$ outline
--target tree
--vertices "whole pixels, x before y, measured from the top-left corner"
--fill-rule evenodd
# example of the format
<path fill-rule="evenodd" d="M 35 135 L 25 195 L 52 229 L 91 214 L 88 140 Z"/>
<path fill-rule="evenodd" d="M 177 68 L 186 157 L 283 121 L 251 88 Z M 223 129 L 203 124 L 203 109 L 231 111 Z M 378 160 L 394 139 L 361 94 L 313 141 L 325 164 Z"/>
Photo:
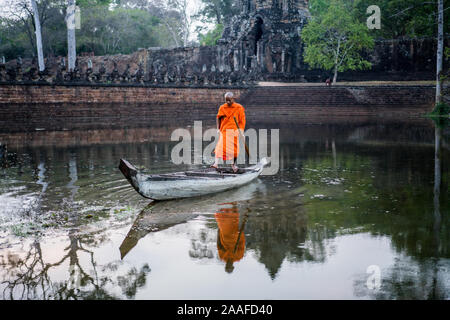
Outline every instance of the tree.
<path fill-rule="evenodd" d="M 82 15 L 81 28 L 76 30 L 76 52 L 93 52 L 97 55 L 115 54 L 120 53 L 127 54 L 146 47 L 166 47 L 173 46 L 177 41 L 181 44 L 182 40 L 179 15 L 175 10 L 165 11 L 155 6 L 156 0 L 128 0 L 120 5 L 110 6 L 108 0 L 77 0 L 77 4 L 80 8 Z M 30 0 L 5 0 L 9 6 L 0 8 L 1 21 L 0 26 L 0 57 L 4 55 L 9 60 L 20 56 L 24 58 L 35 56 L 37 51 L 34 24 L 34 17 Z M 66 56 L 68 47 L 67 42 L 67 29 L 65 20 L 67 5 L 65 0 L 36 0 L 41 27 L 43 56 Z M 166 22 L 173 27 L 173 33 L 165 26 Z"/>
<path fill-rule="evenodd" d="M 68 59 L 68 70 L 73 71 L 75 67 L 76 56 L 76 52 L 75 19 L 75 0 L 68 0 L 68 3 L 66 12 L 67 34 L 67 43 L 68 47 L 67 51 Z"/>
<path fill-rule="evenodd" d="M 352 7 L 354 15 L 361 21 L 366 21 L 367 17 L 366 10 L 370 5 L 375 5 L 380 6 L 382 27 L 378 30 L 375 29 L 370 32 L 377 38 L 393 39 L 404 38 L 431 37 L 435 37 L 437 29 L 436 27 L 437 21 L 436 0 L 379 0 L 375 1 L 371 0 L 341 0 L 351 11 Z M 326 12 L 330 4 L 329 0 L 309 0 L 309 9 L 313 18 L 322 13 Z M 448 32 L 448 24 L 444 26 L 444 34 Z M 443 10 L 448 10 L 448 7 Z"/>
<path fill-rule="evenodd" d="M 83 10 L 83 19 L 82 28 L 77 31 L 77 51 L 93 52 L 97 55 L 112 54 L 120 53 L 125 54 L 131 53 L 135 51 L 139 48 L 152 47 L 165 45 L 166 46 L 170 44 L 170 36 L 161 24 L 161 20 L 152 15 L 145 10 L 135 9 L 128 9 L 121 7 L 110 10 L 105 6 L 100 6 L 87 10 Z"/>
<path fill-rule="evenodd" d="M 43 55 L 42 43 L 41 26 L 39 16 L 38 8 L 35 0 L 31 0 L 32 7 L 34 16 L 35 27 L 36 33 L 35 31 L 36 37 L 36 43 L 38 59 L 39 71 L 44 71 L 45 67 Z"/>
<path fill-rule="evenodd" d="M 181 38 L 183 45 L 187 47 L 190 35 L 190 31 L 192 24 L 194 15 L 192 14 L 190 9 L 188 0 L 154 0 L 154 6 L 157 8 L 158 16 L 164 24 L 167 29 L 170 33 L 175 44 L 178 47 L 180 44 L 179 38 Z"/>
<path fill-rule="evenodd" d="M 4 0 L 3 4 L 0 8 L 1 21 L 0 26 L 0 32 L 2 39 L 0 46 L 0 51 L 8 58 L 14 58 L 19 55 L 24 56 L 35 56 L 37 51 L 36 42 L 36 18 L 38 19 L 42 33 L 42 38 L 48 39 L 48 33 L 45 32 L 45 29 L 51 20 L 59 18 L 60 5 L 63 0 L 44 0 L 36 1 L 38 16 L 35 18 L 35 10 L 33 9 L 32 2 L 28 0 Z M 44 55 L 46 55 L 46 43 L 42 43 Z"/>
<path fill-rule="evenodd" d="M 444 30 L 443 26 L 445 26 L 443 22 L 444 18 L 443 0 L 438 0 L 438 36 L 437 57 L 436 80 L 436 104 L 442 103 L 442 82 L 441 77 L 443 61 L 444 42 L 443 38 Z"/>
<path fill-rule="evenodd" d="M 225 24 L 225 19 L 229 18 L 238 13 L 237 8 L 233 6 L 235 1 L 231 0 L 201 0 L 202 4 L 202 7 L 199 11 L 197 17 L 200 18 L 203 23 L 213 22 L 217 24 Z"/>
<path fill-rule="evenodd" d="M 199 33 L 198 38 L 200 42 L 201 45 L 206 46 L 211 46 L 216 45 L 217 41 L 221 38 L 223 31 L 224 28 L 222 24 L 217 24 L 214 29 L 209 31 L 205 34 L 203 34 Z"/>
<path fill-rule="evenodd" d="M 312 16 L 315 17 L 325 13 L 329 6 L 329 1 L 327 0 L 310 0 L 308 4 L 309 10 Z"/>
<path fill-rule="evenodd" d="M 169 0 L 128 0 L 121 2 L 121 7 L 128 9 L 133 8 L 146 11 L 151 15 L 158 18 L 160 24 L 164 27 L 154 31 L 166 38 L 170 37 L 172 45 L 179 47 L 183 37 L 182 30 L 183 30 L 182 26 L 183 20 L 179 10 L 171 5 Z"/>
<path fill-rule="evenodd" d="M 326 11 L 313 18 L 302 31 L 302 38 L 306 46 L 304 53 L 304 60 L 312 67 L 323 68 L 327 70 L 334 70 L 333 83 L 336 83 L 338 72 L 342 72 L 348 70 L 360 70 L 370 68 L 372 64 L 368 61 L 363 59 L 360 53 L 363 49 L 371 49 L 374 45 L 374 41 L 365 23 L 359 22 L 354 16 L 348 6 L 340 1 L 332 0 Z"/>
<path fill-rule="evenodd" d="M 188 0 L 167 0 L 167 7 L 176 10 L 181 18 L 180 24 L 183 43 L 183 46 L 187 46 L 189 40 L 193 19 L 193 15 L 190 14 L 189 5 Z"/>
<path fill-rule="evenodd" d="M 236 4 L 237 0 L 201 0 L 201 6 L 198 12 L 194 17 L 203 24 L 197 26 L 195 31 L 199 40 L 201 45 L 215 45 L 218 39 L 221 37 L 224 27 L 229 19 L 239 13 L 239 8 Z M 211 28 L 211 24 L 213 24 L 213 28 Z"/>

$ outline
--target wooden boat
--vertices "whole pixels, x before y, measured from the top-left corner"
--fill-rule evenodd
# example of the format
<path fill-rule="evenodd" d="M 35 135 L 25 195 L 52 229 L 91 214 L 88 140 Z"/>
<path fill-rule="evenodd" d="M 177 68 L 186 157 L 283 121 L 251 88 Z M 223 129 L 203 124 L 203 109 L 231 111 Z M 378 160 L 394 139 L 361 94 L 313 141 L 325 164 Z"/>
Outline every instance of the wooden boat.
<path fill-rule="evenodd" d="M 146 174 L 139 171 L 131 163 L 121 158 L 119 168 L 123 174 L 138 193 L 144 197 L 155 200 L 164 200 L 193 197 L 220 192 L 231 189 L 236 188 L 249 183 L 257 178 L 262 172 L 264 168 L 269 162 L 267 158 L 263 158 L 258 164 L 247 168 L 241 168 L 234 174 L 231 169 L 220 168 L 219 170 L 211 168 L 199 170 L 162 174 Z"/>

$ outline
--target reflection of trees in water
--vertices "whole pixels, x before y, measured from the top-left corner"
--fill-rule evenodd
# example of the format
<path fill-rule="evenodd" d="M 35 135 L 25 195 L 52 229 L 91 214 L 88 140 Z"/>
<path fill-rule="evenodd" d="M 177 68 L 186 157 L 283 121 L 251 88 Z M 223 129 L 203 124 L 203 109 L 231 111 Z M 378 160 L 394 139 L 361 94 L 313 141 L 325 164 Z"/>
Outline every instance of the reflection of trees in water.
<path fill-rule="evenodd" d="M 146 283 L 147 278 L 147 274 L 151 271 L 149 266 L 145 263 L 140 270 L 134 267 L 129 270 L 125 276 L 117 276 L 117 284 L 121 287 L 122 291 L 126 296 L 126 297 L 130 299 L 134 298 L 136 294 L 138 289 L 144 287 Z"/>
<path fill-rule="evenodd" d="M 386 173 L 376 172 L 377 178 L 375 187 L 379 197 L 377 209 L 387 210 L 390 214 L 368 214 L 358 216 L 357 222 L 371 226 L 370 231 L 375 234 L 384 234 L 390 236 L 393 245 L 398 252 L 402 252 L 421 261 L 435 257 L 449 258 L 450 231 L 448 233 L 448 219 L 441 218 L 441 212 L 449 212 L 448 182 L 441 184 L 442 178 L 448 181 L 448 167 L 442 176 L 443 168 L 440 158 L 441 153 L 440 132 L 436 130 L 436 144 L 434 162 L 430 156 L 430 150 L 419 149 L 414 155 L 413 159 L 401 154 L 401 150 L 396 152 L 397 160 L 379 161 L 378 166 L 387 167 L 389 163 L 396 163 L 382 172 Z M 399 160 L 406 158 L 407 161 Z"/>
<path fill-rule="evenodd" d="M 434 172 L 433 201 L 433 211 L 425 209 L 417 218 L 413 216 L 408 218 L 415 222 L 414 229 L 410 224 L 406 230 L 404 224 L 400 227 L 394 223 L 396 233 L 391 231 L 393 243 L 399 251 L 405 252 L 407 256 L 402 256 L 396 259 L 394 266 L 383 272 L 381 287 L 379 291 L 372 291 L 364 288 L 365 282 L 360 279 L 355 282 L 354 286 L 357 293 L 362 296 L 367 295 L 380 299 L 450 299 L 450 284 L 448 277 L 448 261 L 449 253 L 448 248 L 449 238 L 448 227 L 446 223 L 442 223 L 446 215 L 442 216 L 441 205 L 442 201 L 441 197 L 442 179 L 441 129 L 436 126 L 435 133 Z M 410 229 L 414 230 L 411 236 Z"/>
<path fill-rule="evenodd" d="M 326 240 L 335 237 L 335 230 L 319 225 L 309 225 L 307 213 L 303 204 L 303 198 L 299 196 L 300 192 L 292 187 L 290 183 L 276 185 L 276 190 L 269 192 L 262 198 L 256 198 L 249 201 L 244 205 L 251 209 L 245 228 L 247 250 L 255 251 L 258 261 L 265 265 L 271 278 L 275 278 L 284 260 L 291 262 L 311 261 L 316 262 L 324 262 L 327 254 L 331 248 Z M 298 172 L 292 173 L 280 172 L 279 179 L 292 182 L 299 179 Z"/>
<path fill-rule="evenodd" d="M 297 262 L 306 261 L 324 262 L 327 255 L 334 250 L 329 240 L 336 237 L 338 233 L 370 232 L 374 235 L 388 235 L 396 251 L 406 254 L 426 267 L 429 259 L 436 256 L 448 258 L 448 245 L 450 241 L 447 223 L 444 218 L 438 231 L 434 228 L 436 223 L 431 208 L 433 195 L 429 184 L 433 177 L 429 146 L 376 145 L 369 148 L 348 143 L 337 143 L 331 138 L 328 144 L 326 138 L 323 142 L 313 141 L 304 141 L 296 146 L 284 144 L 280 146 L 281 170 L 277 176 L 264 178 L 267 185 L 274 180 L 272 189 L 265 197 L 248 203 L 252 210 L 245 229 L 247 248 L 256 252 L 257 259 L 266 266 L 271 277 L 275 277 L 284 260 Z M 317 170 L 317 176 L 310 179 L 312 183 L 306 183 L 302 186 L 301 180 L 307 172 L 302 169 L 308 159 L 309 169 Z M 310 196 L 316 193 L 324 193 L 333 197 L 323 200 L 311 200 Z M 440 203 L 444 203 L 448 211 L 448 192 L 444 190 L 441 194 Z M 342 178 L 342 184 L 324 184 Z M 299 168 L 300 177 L 293 173 L 293 165 Z M 440 241 L 438 252 L 433 251 L 436 247 L 436 238 Z M 417 141 L 428 140 L 428 132 L 426 137 L 417 137 Z M 302 191 L 308 194 L 302 198 L 297 197 Z M 354 187 L 349 193 L 343 191 L 350 186 Z M 293 182 L 293 188 L 289 189 L 289 182 Z M 448 181 L 448 169 L 445 169 L 446 175 Z M 303 206 L 299 198 L 304 200 Z"/>
<path fill-rule="evenodd" d="M 439 237 L 440 245 L 439 257 L 449 257 L 450 234 L 448 230 L 448 219 L 442 218 L 440 232 L 435 232 L 435 220 L 433 210 L 433 202 L 442 205 L 441 212 L 447 212 L 449 208 L 448 180 L 449 176 L 448 163 L 441 162 L 439 176 L 443 171 L 440 196 L 436 199 L 436 192 L 433 193 L 434 164 L 428 147 L 383 147 L 383 153 L 375 154 L 376 148 L 369 149 L 362 155 L 355 155 L 343 146 L 339 146 L 337 156 L 338 174 L 334 177 L 332 153 L 319 159 L 309 159 L 302 164 L 309 170 L 303 171 L 305 199 L 308 199 L 316 193 L 324 194 L 328 200 L 314 199 L 305 204 L 310 222 L 326 224 L 330 229 L 341 230 L 341 232 L 367 231 L 375 235 L 388 235 L 395 249 L 420 260 L 435 256 L 435 238 Z M 332 185 L 325 182 L 337 178 L 342 179 L 342 184 Z"/>
<path fill-rule="evenodd" d="M 247 223 L 246 229 L 248 250 L 255 250 L 258 260 L 265 265 L 272 279 L 274 280 L 282 264 L 285 259 L 290 262 L 301 262 L 305 261 L 318 262 L 325 262 L 327 254 L 332 249 L 326 240 L 334 237 L 335 233 L 327 228 L 319 226 L 308 227 L 307 222 L 307 217 L 305 211 L 296 213 L 283 212 L 278 214 L 270 214 L 250 217 Z"/>
<path fill-rule="evenodd" d="M 254 251 L 259 262 L 265 265 L 271 278 L 274 279 L 284 260 L 292 262 L 310 261 L 315 262 L 324 262 L 332 247 L 327 240 L 336 237 L 334 229 L 319 225 L 308 225 L 307 215 L 303 206 L 303 198 L 299 197 L 299 191 L 292 187 L 297 185 L 300 178 L 299 171 L 295 170 L 294 172 L 282 171 L 277 176 L 265 178 L 265 187 L 269 185 L 270 181 L 275 181 L 275 188 L 270 193 L 265 190 L 263 194 L 256 194 L 245 201 L 228 202 L 216 207 L 216 222 L 226 221 L 234 226 L 233 230 L 240 229 L 243 224 L 245 228 L 242 234 L 242 239 L 245 239 L 245 250 Z M 218 215 L 228 215 L 227 219 L 217 219 Z M 208 228 L 220 228 L 217 224 L 209 224 Z M 233 216 L 240 217 L 235 223 L 231 223 Z M 217 242 L 217 251 L 221 248 L 221 244 Z M 202 246 L 210 248 L 210 238 L 207 246 Z M 217 240 L 221 234 L 218 229 Z M 285 181 L 289 183 L 279 183 Z"/>
<path fill-rule="evenodd" d="M 319 229 L 326 231 L 324 237 L 317 238 L 335 237 L 334 233 L 369 232 L 374 235 L 385 235 L 390 238 L 393 248 L 400 254 L 392 268 L 382 271 L 382 287 L 377 293 L 366 288 L 367 273 L 355 282 L 355 291 L 357 295 L 391 299 L 420 298 L 448 299 L 448 266 L 450 235 L 446 215 L 449 209 L 448 186 L 449 177 L 448 162 L 442 161 L 442 157 L 448 157 L 448 150 L 440 148 L 441 133 L 436 129 L 435 138 L 435 156 L 432 162 L 429 139 L 417 138 L 418 141 L 426 140 L 426 145 L 379 144 L 363 149 L 359 146 L 341 142 L 337 146 L 335 153 L 332 147 L 328 154 L 320 154 L 326 147 L 317 148 L 317 143 L 304 143 L 301 148 L 309 148 L 304 153 L 308 155 L 307 159 L 300 162 L 304 166 L 302 172 L 305 184 L 300 190 L 305 192 L 305 209 L 308 215 L 308 236 L 315 228 L 316 224 L 324 224 Z M 278 259 L 272 258 L 273 270 L 277 270 L 283 259 L 282 244 L 278 249 L 270 248 L 268 241 L 267 248 L 280 255 Z M 328 185 L 322 181 L 324 177 L 329 180 L 333 178 L 343 178 L 343 184 Z M 310 199 L 315 193 L 326 194 L 325 199 Z M 312 242 L 318 246 L 317 253 L 325 242 Z M 282 243 L 283 234 L 279 233 L 280 240 L 271 240 Z M 269 225 L 280 224 L 274 219 Z M 350 192 L 343 192 L 351 186 Z M 299 162 L 297 156 L 294 161 Z"/>
<path fill-rule="evenodd" d="M 426 261 L 417 261 L 407 257 L 403 256 L 396 259 L 393 266 L 386 270 L 381 270 L 381 287 L 377 290 L 371 290 L 366 287 L 367 274 L 360 275 L 354 283 L 354 291 L 356 296 L 363 297 L 369 297 L 374 299 L 413 300 L 435 299 L 442 300 L 450 298 L 450 284 L 448 280 L 448 261 L 433 258 Z"/>
<path fill-rule="evenodd" d="M 336 237 L 335 230 L 320 225 L 307 226 L 307 217 L 296 194 L 294 199 L 293 194 L 290 190 L 276 194 L 268 195 L 262 199 L 257 197 L 246 201 L 221 204 L 216 207 L 216 224 L 209 223 L 196 234 L 191 237 L 192 246 L 189 255 L 193 258 L 200 259 L 213 257 L 211 249 L 215 239 L 217 244 L 214 249 L 221 259 L 220 254 L 224 257 L 225 247 L 221 238 L 226 237 L 231 238 L 229 248 L 234 247 L 237 241 L 241 243 L 242 249 L 254 251 L 259 262 L 265 265 L 271 278 L 274 279 L 284 260 L 295 262 L 309 261 L 316 262 L 324 262 L 327 256 L 333 248 L 327 240 Z M 277 208 L 276 212 L 269 206 L 276 202 Z M 216 237 L 210 231 L 218 229 Z M 240 261 L 239 253 L 236 252 L 238 258 L 233 261 Z M 237 236 L 242 228 L 241 238 Z M 228 271 L 232 269 L 229 263 Z"/>
<path fill-rule="evenodd" d="M 121 288 L 124 295 L 128 298 L 133 298 L 136 294 L 138 288 L 145 286 L 147 274 L 151 271 L 146 264 L 139 270 L 134 267 L 127 271 L 125 275 L 118 275 L 115 280 L 111 274 L 117 273 L 118 269 L 122 263 L 118 262 L 111 263 L 99 269 L 94 258 L 94 252 L 85 248 L 84 244 L 89 241 L 71 234 L 69 238 L 69 244 L 64 250 L 64 255 L 57 262 L 49 263 L 44 260 L 46 253 L 42 251 L 41 244 L 37 240 L 32 243 L 23 258 L 16 254 L 9 254 L 3 263 L 5 272 L 4 277 L 8 280 L 2 281 L 3 291 L 3 299 L 38 299 L 42 300 L 51 299 L 117 299 L 115 295 L 108 292 L 108 286 Z M 65 280 L 59 281 L 51 279 L 58 267 L 64 267 L 68 265 L 68 275 Z M 89 264 L 82 264 L 80 257 L 83 252 L 89 256 Z"/>

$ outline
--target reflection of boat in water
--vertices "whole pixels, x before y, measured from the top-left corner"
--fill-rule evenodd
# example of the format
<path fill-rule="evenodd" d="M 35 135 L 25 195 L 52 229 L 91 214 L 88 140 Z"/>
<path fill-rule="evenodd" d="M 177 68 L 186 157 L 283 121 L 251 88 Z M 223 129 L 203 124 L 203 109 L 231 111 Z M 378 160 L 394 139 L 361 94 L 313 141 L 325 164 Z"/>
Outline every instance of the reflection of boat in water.
<path fill-rule="evenodd" d="M 138 243 L 138 241 L 149 233 L 162 230 L 178 224 L 184 223 L 200 215 L 212 215 L 219 211 L 224 205 L 229 203 L 249 200 L 253 198 L 254 194 L 264 188 L 264 184 L 260 182 L 256 182 L 228 192 L 198 197 L 194 199 L 190 198 L 176 200 L 172 201 L 152 202 L 140 212 L 122 243 L 120 247 L 121 259 Z"/>
<path fill-rule="evenodd" d="M 242 186 L 256 179 L 261 173 L 264 167 L 268 162 L 267 158 L 263 158 L 259 163 L 251 167 L 239 169 L 238 173 L 234 173 L 229 169 L 222 169 L 216 170 L 212 168 L 182 172 L 163 174 L 145 174 L 139 171 L 131 164 L 127 161 L 121 158 L 119 168 L 123 174 L 138 193 L 144 197 L 156 200 L 163 200 L 192 197 L 221 192 Z"/>

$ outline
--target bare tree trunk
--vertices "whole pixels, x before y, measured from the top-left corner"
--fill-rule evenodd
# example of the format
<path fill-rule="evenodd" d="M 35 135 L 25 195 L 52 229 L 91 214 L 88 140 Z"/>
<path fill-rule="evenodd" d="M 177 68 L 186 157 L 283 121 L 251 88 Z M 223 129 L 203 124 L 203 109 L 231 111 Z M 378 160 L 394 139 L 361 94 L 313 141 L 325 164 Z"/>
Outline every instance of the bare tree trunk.
<path fill-rule="evenodd" d="M 336 84 L 337 78 L 338 68 L 337 64 L 334 69 L 334 70 L 333 83 L 332 81 L 333 85 Z"/>
<path fill-rule="evenodd" d="M 30 43 L 33 50 L 34 52 L 36 49 L 35 42 L 32 35 L 32 31 L 30 29 L 28 21 L 23 18 L 21 18 L 22 21 Z"/>
<path fill-rule="evenodd" d="M 177 48 L 178 46 L 179 48 L 179 43 L 176 35 L 173 29 L 167 21 L 163 19 L 164 22 L 167 28 L 171 34 Z"/>
<path fill-rule="evenodd" d="M 190 32 L 191 21 L 190 21 L 188 9 L 188 5 L 187 0 L 182 0 L 181 4 L 181 8 L 184 22 L 183 23 L 184 30 L 183 33 L 183 43 L 184 47 L 186 47 L 188 43 Z"/>
<path fill-rule="evenodd" d="M 435 241 L 434 246 L 436 249 L 436 254 L 439 254 L 440 240 L 440 234 L 442 217 L 440 211 L 440 199 L 441 177 L 441 129 L 435 124 L 435 149 L 434 186 L 434 224 L 433 228 L 434 238 Z"/>
<path fill-rule="evenodd" d="M 179 47 L 180 45 L 178 38 L 178 33 L 175 29 L 175 27 L 171 25 L 172 19 L 167 16 L 166 18 L 165 14 L 168 14 L 171 10 L 175 9 L 179 14 L 179 0 L 161 0 L 163 1 L 159 1 L 157 7 L 159 8 L 158 13 L 159 11 L 158 16 L 162 21 L 171 35 L 176 47 Z M 151 13 L 151 10 L 147 9 L 147 11 Z M 182 40 L 184 39 L 179 39 Z"/>
<path fill-rule="evenodd" d="M 190 30 L 192 23 L 188 6 L 188 0 L 167 0 L 167 3 L 166 8 L 171 8 L 175 10 L 179 13 L 181 20 L 182 36 L 183 46 L 187 46 L 189 40 Z"/>
<path fill-rule="evenodd" d="M 436 84 L 436 105 L 442 101 L 442 87 L 441 76 L 443 61 L 443 18 L 444 20 L 443 13 L 443 0 L 438 0 L 438 36 L 437 53 Z"/>
<path fill-rule="evenodd" d="M 68 70 L 73 71 L 75 67 L 76 54 L 76 50 L 75 27 L 75 0 L 68 0 L 68 4 L 66 14 L 67 31 L 68 51 Z"/>
<path fill-rule="evenodd" d="M 43 55 L 42 43 L 41 26 L 39 16 L 38 8 L 36 2 L 36 0 L 31 0 L 35 25 L 36 43 L 38 59 L 39 71 L 41 72 L 45 70 L 45 67 Z"/>
<path fill-rule="evenodd" d="M 218 24 L 222 24 L 222 21 L 220 12 L 218 6 L 215 4 L 214 3 L 216 17 L 217 23 Z"/>
<path fill-rule="evenodd" d="M 333 81 L 333 85 L 336 84 L 337 78 L 338 69 L 339 65 L 339 59 L 341 43 L 340 37 L 338 40 L 338 45 L 335 54 L 335 61 L 334 72 Z"/>

